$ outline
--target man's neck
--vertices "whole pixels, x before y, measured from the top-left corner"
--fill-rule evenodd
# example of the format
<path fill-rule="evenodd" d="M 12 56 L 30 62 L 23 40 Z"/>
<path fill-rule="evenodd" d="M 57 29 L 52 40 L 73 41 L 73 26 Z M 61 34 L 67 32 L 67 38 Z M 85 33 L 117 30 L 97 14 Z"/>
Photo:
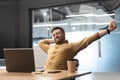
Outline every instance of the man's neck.
<path fill-rule="evenodd" d="M 60 45 L 66 43 L 68 43 L 68 40 L 63 40 L 65 41 L 62 41 L 58 43 L 56 43 L 56 45 Z"/>

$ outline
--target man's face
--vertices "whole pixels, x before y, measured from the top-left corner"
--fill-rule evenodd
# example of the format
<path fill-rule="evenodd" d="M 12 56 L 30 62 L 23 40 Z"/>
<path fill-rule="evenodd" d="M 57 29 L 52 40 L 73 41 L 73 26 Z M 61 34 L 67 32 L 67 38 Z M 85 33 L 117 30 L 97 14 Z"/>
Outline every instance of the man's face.
<path fill-rule="evenodd" d="M 53 39 L 55 43 L 60 43 L 65 40 L 65 33 L 60 30 L 61 29 L 57 29 L 53 31 L 52 36 Z"/>

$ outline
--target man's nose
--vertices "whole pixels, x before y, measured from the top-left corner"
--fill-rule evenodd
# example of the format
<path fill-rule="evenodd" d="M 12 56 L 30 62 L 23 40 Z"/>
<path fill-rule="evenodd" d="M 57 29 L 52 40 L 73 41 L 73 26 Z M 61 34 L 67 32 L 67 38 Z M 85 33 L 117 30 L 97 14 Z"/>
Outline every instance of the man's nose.
<path fill-rule="evenodd" d="M 57 35 L 54 36 L 55 38 L 59 36 Z"/>

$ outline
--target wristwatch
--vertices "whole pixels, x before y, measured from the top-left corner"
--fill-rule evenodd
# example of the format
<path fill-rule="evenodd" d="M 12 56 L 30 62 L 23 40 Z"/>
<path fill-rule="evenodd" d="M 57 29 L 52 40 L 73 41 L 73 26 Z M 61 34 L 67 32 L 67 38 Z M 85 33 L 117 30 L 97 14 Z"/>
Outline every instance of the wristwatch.
<path fill-rule="evenodd" d="M 106 29 L 108 34 L 110 34 L 110 30 L 108 29 Z"/>

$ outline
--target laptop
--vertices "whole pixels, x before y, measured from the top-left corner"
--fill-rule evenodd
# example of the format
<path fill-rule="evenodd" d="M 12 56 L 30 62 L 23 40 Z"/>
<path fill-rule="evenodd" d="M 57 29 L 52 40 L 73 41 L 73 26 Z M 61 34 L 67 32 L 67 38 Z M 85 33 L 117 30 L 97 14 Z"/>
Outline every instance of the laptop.
<path fill-rule="evenodd" d="M 35 66 L 34 59 L 33 48 L 5 48 L 4 50 L 3 48 L 5 61 L 6 69 L 9 73 L 10 72 L 30 72 L 35 71 Z"/>

